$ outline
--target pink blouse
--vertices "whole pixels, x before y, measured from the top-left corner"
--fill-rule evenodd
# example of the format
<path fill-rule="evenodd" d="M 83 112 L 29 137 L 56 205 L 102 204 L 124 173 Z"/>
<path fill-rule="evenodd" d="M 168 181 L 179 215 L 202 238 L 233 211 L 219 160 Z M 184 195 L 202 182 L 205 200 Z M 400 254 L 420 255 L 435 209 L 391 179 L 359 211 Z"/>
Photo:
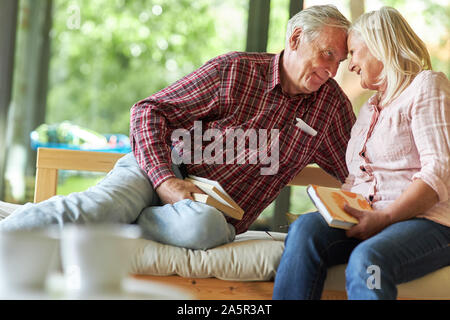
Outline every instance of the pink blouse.
<path fill-rule="evenodd" d="M 422 71 L 402 93 L 386 107 L 380 109 L 376 96 L 371 97 L 361 109 L 356 122 L 352 129 L 351 135 L 346 154 L 346 159 L 349 175 L 341 189 L 362 194 L 372 203 L 374 209 L 382 209 L 389 205 L 403 193 L 414 179 L 421 179 L 437 192 L 440 202 L 418 217 L 423 217 L 450 227 L 450 83 L 444 74 L 432 71 Z"/>

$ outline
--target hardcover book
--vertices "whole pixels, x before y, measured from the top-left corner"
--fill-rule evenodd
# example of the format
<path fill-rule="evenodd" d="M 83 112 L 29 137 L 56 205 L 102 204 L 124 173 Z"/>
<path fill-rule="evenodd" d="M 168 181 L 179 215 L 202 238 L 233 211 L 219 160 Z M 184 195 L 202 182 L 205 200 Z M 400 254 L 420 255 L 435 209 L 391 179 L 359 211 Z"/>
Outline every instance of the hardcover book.
<path fill-rule="evenodd" d="M 190 175 L 184 180 L 189 181 L 195 185 L 206 194 L 193 193 L 193 197 L 195 201 L 201 202 L 212 206 L 219 210 L 225 214 L 235 219 L 240 220 L 243 218 L 244 211 L 226 192 L 218 182 L 197 176 Z"/>
<path fill-rule="evenodd" d="M 328 224 L 329 226 L 337 228 L 346 229 L 346 230 L 358 223 L 358 220 L 347 213 L 343 209 L 345 204 L 360 210 L 373 210 L 368 202 L 362 195 L 335 188 L 324 187 L 315 185 L 309 185 L 307 188 L 307 192 L 312 201 Z"/>

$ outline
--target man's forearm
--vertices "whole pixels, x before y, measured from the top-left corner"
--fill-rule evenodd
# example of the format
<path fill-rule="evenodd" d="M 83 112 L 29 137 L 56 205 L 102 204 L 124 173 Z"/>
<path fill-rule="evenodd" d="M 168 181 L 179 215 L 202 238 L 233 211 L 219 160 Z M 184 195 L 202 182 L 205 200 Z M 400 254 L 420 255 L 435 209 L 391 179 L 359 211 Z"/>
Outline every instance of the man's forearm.
<path fill-rule="evenodd" d="M 138 163 L 141 169 L 145 171 L 155 189 L 162 183 L 168 179 L 175 177 L 171 167 L 170 152 L 170 146 L 164 143 L 166 133 L 168 129 L 164 117 L 160 116 L 155 112 L 152 112 L 152 106 L 145 100 L 138 103 L 132 108 L 130 124 L 130 140 L 133 152 Z M 151 124 L 148 123 L 150 118 L 152 119 Z"/>

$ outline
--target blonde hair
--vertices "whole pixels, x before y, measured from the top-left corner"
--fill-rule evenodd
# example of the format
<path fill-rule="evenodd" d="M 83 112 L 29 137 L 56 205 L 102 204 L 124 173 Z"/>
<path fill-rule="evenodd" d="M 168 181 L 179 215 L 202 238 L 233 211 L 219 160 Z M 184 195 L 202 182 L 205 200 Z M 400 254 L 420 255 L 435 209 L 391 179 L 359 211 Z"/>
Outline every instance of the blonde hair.
<path fill-rule="evenodd" d="M 383 7 L 379 10 L 366 13 L 359 17 L 350 28 L 349 32 L 355 31 L 361 35 L 371 54 L 377 59 L 382 62 L 384 67 L 378 78 L 378 85 L 386 83 L 386 88 L 381 103 L 383 105 L 396 98 L 411 82 L 418 73 L 424 70 L 431 70 L 432 68 L 430 57 L 425 44 L 416 34 L 408 23 L 396 9 L 389 7 Z"/>
<path fill-rule="evenodd" d="M 297 28 L 302 28 L 302 32 L 307 36 L 309 40 L 313 40 L 317 37 L 324 26 L 329 26 L 343 29 L 347 32 L 351 24 L 340 12 L 334 5 L 317 5 L 304 9 L 292 17 L 288 22 L 286 36 L 286 47 L 292 34 Z"/>

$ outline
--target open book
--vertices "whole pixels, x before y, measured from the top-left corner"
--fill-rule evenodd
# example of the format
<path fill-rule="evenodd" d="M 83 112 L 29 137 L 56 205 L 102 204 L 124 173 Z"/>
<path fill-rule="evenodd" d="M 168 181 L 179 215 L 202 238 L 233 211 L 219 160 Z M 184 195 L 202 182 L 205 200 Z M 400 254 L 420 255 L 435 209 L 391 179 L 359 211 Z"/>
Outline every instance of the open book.
<path fill-rule="evenodd" d="M 193 193 L 194 200 L 200 202 L 205 203 L 214 207 L 222 212 L 227 215 L 235 219 L 240 220 L 243 218 L 244 211 L 226 192 L 217 181 L 215 181 L 200 177 L 191 175 L 184 179 L 193 183 L 206 194 Z"/>
<path fill-rule="evenodd" d="M 358 220 L 345 212 L 343 208 L 345 204 L 360 210 L 372 210 L 371 206 L 362 195 L 346 191 L 336 188 L 331 188 L 314 185 L 309 185 L 307 188 L 307 192 L 312 201 L 326 221 L 329 226 L 344 229 L 348 229 L 359 222 Z"/>

